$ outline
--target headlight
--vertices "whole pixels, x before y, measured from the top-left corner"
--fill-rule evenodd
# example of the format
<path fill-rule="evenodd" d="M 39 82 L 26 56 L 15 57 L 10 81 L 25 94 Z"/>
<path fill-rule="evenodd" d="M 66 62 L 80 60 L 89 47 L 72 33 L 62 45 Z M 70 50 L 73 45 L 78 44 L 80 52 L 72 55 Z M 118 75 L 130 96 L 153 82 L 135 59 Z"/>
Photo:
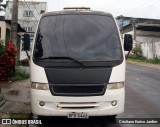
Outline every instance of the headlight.
<path fill-rule="evenodd" d="M 107 89 L 111 90 L 115 89 L 119 89 L 124 87 L 124 83 L 123 82 L 120 82 L 116 83 L 111 83 L 107 85 Z"/>
<path fill-rule="evenodd" d="M 31 88 L 34 89 L 45 90 L 49 90 L 49 85 L 44 83 L 32 83 Z"/>

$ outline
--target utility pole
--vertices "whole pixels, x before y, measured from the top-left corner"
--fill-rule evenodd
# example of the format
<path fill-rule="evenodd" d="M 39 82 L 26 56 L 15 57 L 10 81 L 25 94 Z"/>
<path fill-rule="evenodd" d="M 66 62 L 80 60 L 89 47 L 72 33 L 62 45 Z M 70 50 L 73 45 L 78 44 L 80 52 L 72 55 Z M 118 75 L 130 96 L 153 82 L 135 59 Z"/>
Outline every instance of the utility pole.
<path fill-rule="evenodd" d="M 18 0 L 13 0 L 12 14 L 11 27 L 11 33 L 10 40 L 13 41 L 11 42 L 15 44 L 16 47 L 17 41 L 17 26 L 18 22 L 17 24 L 18 20 Z"/>
<path fill-rule="evenodd" d="M 12 13 L 11 26 L 11 30 L 10 39 L 15 46 L 17 47 L 17 31 L 18 17 L 18 0 L 13 0 Z M 17 67 L 15 67 L 17 63 L 17 59 L 14 64 L 13 71 L 13 75 L 15 75 L 15 68 Z"/>

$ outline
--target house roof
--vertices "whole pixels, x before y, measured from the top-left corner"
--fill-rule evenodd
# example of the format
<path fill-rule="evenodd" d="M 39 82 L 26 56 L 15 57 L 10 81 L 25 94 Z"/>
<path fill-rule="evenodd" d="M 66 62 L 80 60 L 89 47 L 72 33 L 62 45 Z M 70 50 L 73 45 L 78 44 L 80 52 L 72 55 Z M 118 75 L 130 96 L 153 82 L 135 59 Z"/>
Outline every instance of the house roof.
<path fill-rule="evenodd" d="M 117 16 L 116 19 L 123 19 L 121 18 L 126 19 L 134 20 L 145 21 L 143 20 L 147 21 L 160 23 L 160 19 L 154 19 L 144 18 L 130 17 L 125 16 L 121 15 L 119 16 Z"/>
<path fill-rule="evenodd" d="M 146 31 L 151 31 L 160 32 L 160 21 L 159 19 L 155 19 L 141 18 L 130 17 L 118 16 L 117 18 L 116 16 L 116 20 L 120 23 L 119 24 L 120 29 L 124 29 L 130 27 L 134 26 L 132 25 L 134 24 L 137 30 Z"/>
<path fill-rule="evenodd" d="M 137 30 L 146 31 L 151 31 L 160 32 L 160 24 L 148 24 L 140 23 L 135 25 Z"/>
<path fill-rule="evenodd" d="M 3 21 L 9 24 L 10 26 L 11 24 L 11 20 L 5 20 L 4 16 L 0 16 L 0 21 Z M 17 27 L 17 31 L 20 32 L 26 32 L 21 26 L 18 22 Z"/>

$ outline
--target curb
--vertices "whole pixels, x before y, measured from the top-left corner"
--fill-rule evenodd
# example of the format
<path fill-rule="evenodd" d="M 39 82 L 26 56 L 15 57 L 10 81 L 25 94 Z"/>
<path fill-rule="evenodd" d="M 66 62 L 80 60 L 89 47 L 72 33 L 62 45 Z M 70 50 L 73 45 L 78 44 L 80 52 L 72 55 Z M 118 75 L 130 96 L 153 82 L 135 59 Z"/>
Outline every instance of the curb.
<path fill-rule="evenodd" d="M 159 71 L 160 71 L 160 65 L 151 64 L 147 63 L 138 62 L 132 61 L 127 60 L 126 62 L 129 64 L 140 66 L 147 68 L 152 69 Z"/>
<path fill-rule="evenodd" d="M 4 99 L 4 95 L 0 93 L 0 107 L 4 105 L 6 101 L 6 99 Z"/>

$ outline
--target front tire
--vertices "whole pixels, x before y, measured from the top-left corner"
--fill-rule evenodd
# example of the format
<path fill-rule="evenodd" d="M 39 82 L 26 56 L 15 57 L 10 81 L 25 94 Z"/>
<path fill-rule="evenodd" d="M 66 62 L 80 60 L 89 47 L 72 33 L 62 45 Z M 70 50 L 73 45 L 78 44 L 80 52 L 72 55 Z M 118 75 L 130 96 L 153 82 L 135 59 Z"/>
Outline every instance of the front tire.
<path fill-rule="evenodd" d="M 118 115 L 109 115 L 111 116 L 107 116 L 107 120 L 112 123 L 115 124 L 116 124 L 116 116 Z"/>

